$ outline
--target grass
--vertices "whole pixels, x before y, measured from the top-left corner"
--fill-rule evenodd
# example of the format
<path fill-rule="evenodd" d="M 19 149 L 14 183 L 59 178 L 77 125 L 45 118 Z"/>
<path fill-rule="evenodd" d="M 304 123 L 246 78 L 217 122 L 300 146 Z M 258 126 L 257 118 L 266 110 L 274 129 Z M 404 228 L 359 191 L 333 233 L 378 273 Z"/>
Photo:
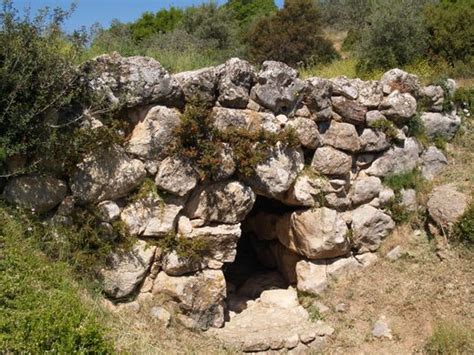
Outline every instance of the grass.
<path fill-rule="evenodd" d="M 99 312 L 81 299 L 81 289 L 74 279 L 69 267 L 64 263 L 51 261 L 36 248 L 34 238 L 28 235 L 35 231 L 17 220 L 8 209 L 0 207 L 0 349 L 7 353 L 89 353 L 104 354 L 111 353 L 113 348 L 106 338 L 105 329 L 99 322 Z"/>
<path fill-rule="evenodd" d="M 422 177 L 418 169 L 412 169 L 414 170 L 398 173 L 400 174 L 394 174 L 386 176 L 383 180 L 384 184 L 392 189 L 397 193 L 403 189 L 413 189 L 417 191 L 420 191 L 425 181 Z"/>
<path fill-rule="evenodd" d="M 303 292 L 298 292 L 298 300 L 301 305 L 305 308 L 309 315 L 309 319 L 313 322 L 315 322 L 318 320 L 324 319 L 315 303 L 318 300 L 317 296 L 313 295 Z"/>
<path fill-rule="evenodd" d="M 469 354 L 474 354 L 474 331 L 467 326 L 459 324 L 441 322 L 437 324 L 433 334 L 428 341 L 424 349 L 426 354 L 431 355 L 439 355 L 450 354 L 454 355 Z"/>

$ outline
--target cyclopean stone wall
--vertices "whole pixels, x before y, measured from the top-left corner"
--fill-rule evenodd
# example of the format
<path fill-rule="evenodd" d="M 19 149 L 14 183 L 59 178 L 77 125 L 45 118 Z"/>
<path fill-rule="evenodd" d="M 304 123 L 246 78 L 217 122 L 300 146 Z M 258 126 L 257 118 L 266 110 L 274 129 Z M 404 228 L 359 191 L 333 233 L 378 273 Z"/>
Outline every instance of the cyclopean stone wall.
<path fill-rule="evenodd" d="M 245 233 L 251 234 L 261 263 L 277 268 L 284 279 L 299 290 L 311 293 L 322 292 L 330 279 L 352 270 L 363 268 L 374 260 L 376 250 L 395 226 L 388 207 L 395 193 L 382 183 L 385 176 L 419 168 L 425 178 L 432 179 L 447 163 L 446 157 L 434 145 L 424 148 L 409 132 L 407 125 L 423 104 L 421 115 L 428 136 L 452 138 L 461 123 L 455 113 L 442 112 L 443 102 L 449 95 L 439 86 L 422 87 L 417 77 L 398 69 L 389 70 L 377 82 L 341 77 L 328 80 L 316 77 L 300 80 L 297 71 L 282 63 L 267 60 L 257 72 L 248 62 L 234 58 L 219 66 L 171 75 L 155 60 L 142 57 L 125 58 L 113 54 L 101 56 L 85 64 L 83 70 L 87 73 L 91 90 L 104 96 L 111 107 L 121 109 L 117 118 L 134 124 L 124 146 L 115 146 L 92 152 L 77 168 L 76 172 L 65 182 L 52 177 L 30 176 L 9 179 L 3 193 L 6 200 L 43 211 L 53 210 L 57 217 L 67 218 L 76 205 L 97 206 L 105 226 L 120 219 L 138 239 L 132 251 L 110 255 L 109 266 L 102 273 L 105 294 L 113 300 L 130 299 L 140 294 L 167 295 L 177 302 L 188 325 L 203 328 L 223 326 L 226 301 L 230 294 L 222 269 L 235 260 L 237 243 L 243 232 L 241 224 L 245 219 Z M 301 144 L 295 148 L 280 141 L 266 150 L 267 158 L 256 166 L 252 176 L 237 175 L 231 145 L 222 150 L 224 158 L 212 180 L 201 180 L 198 167 L 178 156 L 167 156 L 186 103 L 196 101 L 212 106 L 212 123 L 218 131 L 236 128 L 277 133 L 292 126 Z M 187 258 L 174 251 L 161 249 L 153 242 L 171 235 L 206 242 L 208 251 L 200 257 Z M 152 179 L 163 197 L 151 193 L 136 201 L 129 198 L 147 179 Z M 251 212 L 257 198 L 262 198 L 288 207 L 277 214 L 265 209 Z M 102 125 L 100 116 L 85 115 L 84 129 L 93 129 Z M 413 191 L 403 191 L 402 201 L 408 209 L 416 207 Z M 448 90 L 454 90 L 454 82 L 448 80 Z"/>

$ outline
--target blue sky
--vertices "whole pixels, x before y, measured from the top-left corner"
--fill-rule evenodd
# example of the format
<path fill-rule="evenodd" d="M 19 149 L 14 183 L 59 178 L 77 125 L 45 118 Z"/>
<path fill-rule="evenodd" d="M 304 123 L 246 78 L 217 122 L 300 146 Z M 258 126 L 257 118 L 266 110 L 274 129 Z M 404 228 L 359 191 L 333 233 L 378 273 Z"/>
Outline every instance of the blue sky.
<path fill-rule="evenodd" d="M 209 2 L 206 0 L 76 0 L 78 7 L 66 24 L 66 29 L 71 30 L 79 28 L 83 25 L 88 27 L 93 24 L 98 22 L 105 27 L 109 25 L 112 19 L 118 19 L 124 22 L 128 22 L 138 18 L 144 11 L 156 11 L 162 8 L 167 8 L 171 6 L 180 7 L 184 7 Z M 20 10 L 29 7 L 34 11 L 45 6 L 68 8 L 73 0 L 14 0 L 15 7 Z M 281 5 L 284 0 L 276 0 L 276 5 Z M 218 3 L 223 3 L 227 0 L 219 0 Z"/>

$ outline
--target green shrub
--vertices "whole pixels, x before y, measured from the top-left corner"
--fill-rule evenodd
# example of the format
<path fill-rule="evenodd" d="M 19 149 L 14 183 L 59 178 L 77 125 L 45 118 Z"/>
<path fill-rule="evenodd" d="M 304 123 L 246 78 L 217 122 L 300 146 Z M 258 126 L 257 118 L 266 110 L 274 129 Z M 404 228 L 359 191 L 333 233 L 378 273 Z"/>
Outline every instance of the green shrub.
<path fill-rule="evenodd" d="M 390 175 L 384 177 L 383 181 L 384 185 L 388 186 L 396 192 L 398 192 L 404 189 L 413 189 L 417 191 L 420 191 L 425 181 L 421 175 L 419 170 L 414 169 L 412 170 Z"/>
<path fill-rule="evenodd" d="M 458 61 L 473 64 L 474 52 L 474 29 L 472 25 L 472 18 L 474 18 L 474 3 L 470 0 L 456 0 L 450 1 L 444 0 L 426 7 L 424 12 L 427 29 L 429 34 L 428 41 L 429 49 L 431 53 L 445 59 L 452 67 Z"/>
<path fill-rule="evenodd" d="M 0 150 L 4 159 L 15 155 L 28 156 L 35 155 L 41 160 L 50 153 L 49 148 L 52 140 L 59 140 L 61 136 L 54 126 L 60 124 L 62 117 L 54 114 L 58 109 L 70 104 L 80 92 L 79 77 L 74 65 L 76 59 L 80 57 L 85 37 L 76 33 L 68 38 L 61 32 L 61 26 L 71 13 L 58 9 L 51 11 L 41 11 L 34 19 L 27 16 L 20 17 L 9 0 L 3 0 L 0 18 Z"/>
<path fill-rule="evenodd" d="M 460 354 L 470 354 L 474 353 L 474 333 L 471 328 L 467 325 L 464 326 L 460 324 L 448 323 L 443 322 L 437 325 L 433 334 L 430 338 L 425 346 L 425 352 L 429 355 Z"/>
<path fill-rule="evenodd" d="M 70 273 L 66 264 L 51 262 L 35 248 L 35 242 L 37 229 L 33 229 L 12 211 L 0 206 L 0 349 L 7 353 L 30 353 L 34 354 L 47 353 L 70 354 L 74 353 L 89 354 L 105 354 L 112 353 L 113 349 L 104 336 L 104 328 L 98 323 L 99 315 L 94 308 L 83 304 L 80 295 L 81 291 Z"/>
<path fill-rule="evenodd" d="M 453 234 L 456 239 L 462 242 L 471 247 L 474 247 L 474 203 L 472 203 L 467 210 L 454 227 Z"/>
<path fill-rule="evenodd" d="M 309 319 L 313 322 L 324 319 L 320 312 L 318 307 L 315 304 L 318 298 L 317 296 L 308 293 L 302 292 L 298 292 L 298 300 L 301 305 L 305 308 L 309 315 Z"/>
<path fill-rule="evenodd" d="M 474 111 L 472 111 L 474 103 L 474 87 L 461 87 L 456 90 L 453 96 L 453 101 L 457 107 L 469 110 L 467 111 L 471 113 Z"/>
<path fill-rule="evenodd" d="M 405 123 L 408 128 L 407 136 L 415 137 L 418 141 L 420 143 L 423 145 L 427 145 L 428 138 L 426 135 L 425 127 L 423 122 L 421 118 L 421 113 L 419 112 L 413 116 Z"/>
<path fill-rule="evenodd" d="M 397 138 L 398 134 L 397 130 L 395 126 L 391 121 L 384 119 L 379 119 L 369 124 L 370 128 L 374 128 L 373 129 L 382 131 L 387 137 L 387 138 L 391 140 L 395 140 Z"/>
<path fill-rule="evenodd" d="M 275 60 L 284 62 L 291 66 L 325 63 L 337 58 L 338 55 L 331 42 L 323 37 L 320 13 L 312 0 L 287 0 L 284 4 L 283 8 L 272 15 L 263 18 L 255 24 L 247 34 L 245 41 L 248 47 L 248 51 L 251 58 L 257 62 L 260 63 L 266 60 Z"/>
<path fill-rule="evenodd" d="M 397 223 L 406 223 L 410 222 L 412 217 L 413 217 L 413 212 L 407 210 L 407 208 L 401 204 L 401 197 L 399 193 L 396 193 L 396 196 L 390 200 L 387 207 L 393 220 Z"/>
<path fill-rule="evenodd" d="M 367 18 L 367 25 L 361 29 L 360 40 L 357 45 L 356 55 L 359 61 L 357 68 L 359 73 L 368 73 L 378 69 L 386 69 L 403 66 L 418 60 L 424 55 L 427 45 L 427 33 L 423 21 L 422 12 L 423 4 L 427 1 L 409 0 L 392 1 L 390 0 L 382 0 L 372 2 L 370 14 Z"/>

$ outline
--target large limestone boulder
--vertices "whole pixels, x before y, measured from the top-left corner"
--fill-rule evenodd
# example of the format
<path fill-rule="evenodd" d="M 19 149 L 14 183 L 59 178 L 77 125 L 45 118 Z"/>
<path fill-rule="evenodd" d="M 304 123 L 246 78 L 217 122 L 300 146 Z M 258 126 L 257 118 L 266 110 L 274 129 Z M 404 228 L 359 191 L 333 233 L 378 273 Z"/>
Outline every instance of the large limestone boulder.
<path fill-rule="evenodd" d="M 296 117 L 289 121 L 286 126 L 294 129 L 299 140 L 302 146 L 311 149 L 316 149 L 321 143 L 321 137 L 318 130 L 317 124 L 312 120 L 308 118 L 302 117 Z"/>
<path fill-rule="evenodd" d="M 116 299 L 124 298 L 132 294 L 144 279 L 153 259 L 156 247 L 152 247 L 143 241 L 137 241 L 130 251 L 119 251 L 111 253 L 107 259 L 107 267 L 100 271 L 100 275 L 102 279 L 103 289 L 106 295 L 111 298 Z"/>
<path fill-rule="evenodd" d="M 290 113 L 295 107 L 300 93 L 304 87 L 304 83 L 298 77 L 297 71 L 283 63 L 274 61 L 266 61 L 262 64 L 262 68 L 257 77 L 257 84 L 251 89 L 251 98 L 259 104 L 277 114 L 282 113 Z"/>
<path fill-rule="evenodd" d="M 369 205 L 363 205 L 352 211 L 352 227 L 354 244 L 359 250 L 359 252 L 374 251 L 378 249 L 382 240 L 394 229 L 395 224 L 391 217 L 380 210 Z"/>
<path fill-rule="evenodd" d="M 373 199 L 377 197 L 383 189 L 382 183 L 380 179 L 372 176 L 373 177 L 363 177 L 356 179 L 352 185 L 349 193 L 349 197 L 352 203 L 356 205 L 369 202 Z"/>
<path fill-rule="evenodd" d="M 332 86 L 330 81 L 322 78 L 313 77 L 306 79 L 305 84 L 303 100 L 304 103 L 313 115 L 317 121 L 323 121 L 330 120 L 332 116 L 332 104 L 331 100 L 332 92 Z"/>
<path fill-rule="evenodd" d="M 237 253 L 237 243 L 241 235 L 240 224 L 220 224 L 222 225 L 210 226 L 205 226 L 197 228 L 193 228 L 191 232 L 187 237 L 188 238 L 202 241 L 209 247 L 204 258 L 206 263 L 209 268 L 214 265 L 222 267 L 223 263 L 229 263 L 234 261 Z"/>
<path fill-rule="evenodd" d="M 319 207 L 323 194 L 329 192 L 334 192 L 328 180 L 315 174 L 309 174 L 303 173 L 298 176 L 293 185 L 288 191 L 282 201 L 286 204 L 298 206 L 314 207 L 313 206 Z"/>
<path fill-rule="evenodd" d="M 174 131 L 181 123 L 179 111 L 162 106 L 155 106 L 149 110 L 144 119 L 135 126 L 126 147 L 127 151 L 132 154 L 143 159 L 155 160 L 165 158 L 167 154 L 167 150 L 174 138 Z"/>
<path fill-rule="evenodd" d="M 435 85 L 431 85 L 422 88 L 421 92 L 421 96 L 424 101 L 425 105 L 427 106 L 427 110 L 431 112 L 441 112 L 443 108 L 444 98 L 444 89 L 440 86 Z"/>
<path fill-rule="evenodd" d="M 349 242 L 346 238 L 348 228 L 341 216 L 334 210 L 323 207 L 321 208 L 297 211 L 285 216 L 277 222 L 277 235 L 280 242 L 289 249 L 301 255 L 303 255 L 311 259 L 318 259 L 338 256 L 346 254 L 349 250 Z"/>
<path fill-rule="evenodd" d="M 348 99 L 344 97 L 340 96 L 332 96 L 332 103 L 334 111 L 339 115 L 340 115 L 343 121 L 357 125 L 364 125 L 366 120 L 365 116 L 367 112 L 367 108 L 356 101 Z"/>
<path fill-rule="evenodd" d="M 198 103 L 212 106 L 216 100 L 217 91 L 218 73 L 215 67 L 210 67 L 192 71 L 182 72 L 174 75 L 174 77 L 178 82 L 184 94 L 186 102 L 191 103 Z"/>
<path fill-rule="evenodd" d="M 420 159 L 419 155 L 421 152 L 421 148 L 416 139 L 409 137 L 411 138 L 406 139 L 403 147 L 394 146 L 374 161 L 370 167 L 366 171 L 367 174 L 381 177 L 393 174 L 409 171 L 417 167 Z"/>
<path fill-rule="evenodd" d="M 158 274 L 153 287 L 153 294 L 163 294 L 168 296 L 179 302 L 179 306 L 184 315 L 188 318 L 190 325 L 195 328 L 205 330 L 211 327 L 220 327 L 224 324 L 223 307 L 223 302 L 226 295 L 226 284 L 224 276 L 221 270 L 204 270 L 194 275 L 177 277 L 167 275 L 164 271 Z"/>
<path fill-rule="evenodd" d="M 459 129 L 461 124 L 461 118 L 454 114 L 446 114 L 435 112 L 424 112 L 421 116 L 425 129 L 426 134 L 431 138 L 439 137 L 443 137 L 446 139 L 452 139 L 456 133 Z"/>
<path fill-rule="evenodd" d="M 421 89 L 419 80 L 417 76 L 406 72 L 400 69 L 396 68 L 397 69 L 392 69 L 385 73 L 383 75 L 380 82 L 382 86 L 382 89 L 385 94 L 390 94 L 395 91 L 398 91 L 402 93 L 408 93 L 417 98 L 420 93 Z"/>
<path fill-rule="evenodd" d="M 416 114 L 417 105 L 417 101 L 413 96 L 408 93 L 400 93 L 398 90 L 394 91 L 388 96 L 383 99 L 379 107 L 380 112 L 388 118 L 399 124 L 403 124 L 411 117 Z"/>
<path fill-rule="evenodd" d="M 468 199 L 466 195 L 457 191 L 453 185 L 444 185 L 437 187 L 430 193 L 427 205 L 430 217 L 441 227 L 448 230 L 456 223 L 466 210 L 468 205 Z"/>
<path fill-rule="evenodd" d="M 130 158 L 118 145 L 93 152 L 88 156 L 77 166 L 77 171 L 71 176 L 71 190 L 78 203 L 90 203 L 99 202 L 105 200 L 113 200 L 124 196 L 136 188 L 142 183 L 146 176 L 146 172 L 144 164 L 139 160 Z"/>
<path fill-rule="evenodd" d="M 127 227 L 129 232 L 133 235 L 142 235 L 153 237 L 159 237 L 164 236 L 175 230 L 178 215 L 184 206 L 182 200 L 170 198 L 166 201 L 149 195 L 148 197 L 132 202 L 126 206 L 121 213 L 120 217 Z"/>
<path fill-rule="evenodd" d="M 378 152 L 386 150 L 390 147 L 391 144 L 385 133 L 377 130 L 369 129 L 371 128 L 365 128 L 360 137 L 361 151 L 366 152 Z"/>
<path fill-rule="evenodd" d="M 359 94 L 357 100 L 360 104 L 366 107 L 371 108 L 377 108 L 381 102 L 383 98 L 382 86 L 379 81 L 369 80 L 365 81 L 358 79 L 353 79 L 351 84 L 357 88 Z"/>
<path fill-rule="evenodd" d="M 298 148 L 293 148 L 286 146 L 279 141 L 275 147 L 269 149 L 267 159 L 257 165 L 252 176 L 246 179 L 248 183 L 256 193 L 272 198 L 279 199 L 283 198 L 283 194 L 288 191 L 298 175 L 304 168 L 304 156 L 302 150 Z"/>
<path fill-rule="evenodd" d="M 301 260 L 296 264 L 297 284 L 297 288 L 299 291 L 317 295 L 321 293 L 327 288 L 328 284 L 328 280 L 326 270 L 326 260 L 317 260 L 311 261 Z"/>
<path fill-rule="evenodd" d="M 423 177 L 428 180 L 432 180 L 445 168 L 448 163 L 447 159 L 443 152 L 434 146 L 430 146 L 421 156 L 422 166 L 421 172 Z"/>
<path fill-rule="evenodd" d="M 194 189 L 198 181 L 198 175 L 188 161 L 175 157 L 166 157 L 160 164 L 155 180 L 156 185 L 160 188 L 166 191 L 179 196 L 184 196 L 193 189 Z"/>
<path fill-rule="evenodd" d="M 273 114 L 256 112 L 251 110 L 243 110 L 218 107 L 214 107 L 211 114 L 211 118 L 213 122 L 213 126 L 222 132 L 228 131 L 230 129 L 242 129 L 257 132 L 263 129 L 264 130 L 273 133 L 278 133 L 282 129 L 281 125 Z"/>
<path fill-rule="evenodd" d="M 329 80 L 331 81 L 333 94 L 335 96 L 343 96 L 348 99 L 352 100 L 356 100 L 358 98 L 359 94 L 357 87 L 353 85 L 353 81 L 344 76 L 340 76 Z"/>
<path fill-rule="evenodd" d="M 82 65 L 81 70 L 88 81 L 89 86 L 91 90 L 107 99 L 113 106 L 120 107 L 131 107 L 148 104 L 157 104 L 173 106 L 179 106 L 182 96 L 182 92 L 176 80 L 154 59 L 147 57 L 136 56 L 132 57 L 123 57 L 115 52 L 111 54 L 102 55 L 91 60 Z"/>
<path fill-rule="evenodd" d="M 236 58 L 231 58 L 223 65 L 219 69 L 218 93 L 219 91 L 218 101 L 222 106 L 232 108 L 246 108 L 249 101 L 249 93 L 252 86 L 256 80 L 256 75 L 253 67 L 249 62 Z"/>
<path fill-rule="evenodd" d="M 353 152 L 357 152 L 360 148 L 360 140 L 354 125 L 347 123 L 340 123 L 336 121 L 332 121 L 328 129 L 324 132 L 323 136 L 323 140 L 324 144 L 329 145 L 337 149 Z"/>
<path fill-rule="evenodd" d="M 352 157 L 348 154 L 328 146 L 317 148 L 315 153 L 311 164 L 314 169 L 318 172 L 322 174 L 329 175 L 345 175 L 351 171 L 352 163 Z"/>
<path fill-rule="evenodd" d="M 218 222 L 232 224 L 242 221 L 252 208 L 255 201 L 255 195 L 251 188 L 238 181 L 231 181 L 229 182 L 223 182 L 201 187 L 194 191 L 187 204 L 184 213 L 191 219 L 199 218 L 207 222 Z"/>
<path fill-rule="evenodd" d="M 8 202 L 16 204 L 22 207 L 34 209 L 37 213 L 47 212 L 60 204 L 66 196 L 68 190 L 66 184 L 62 181 L 51 176 L 40 176 L 25 176 L 14 178 L 8 181 L 3 192 L 3 196 Z"/>

